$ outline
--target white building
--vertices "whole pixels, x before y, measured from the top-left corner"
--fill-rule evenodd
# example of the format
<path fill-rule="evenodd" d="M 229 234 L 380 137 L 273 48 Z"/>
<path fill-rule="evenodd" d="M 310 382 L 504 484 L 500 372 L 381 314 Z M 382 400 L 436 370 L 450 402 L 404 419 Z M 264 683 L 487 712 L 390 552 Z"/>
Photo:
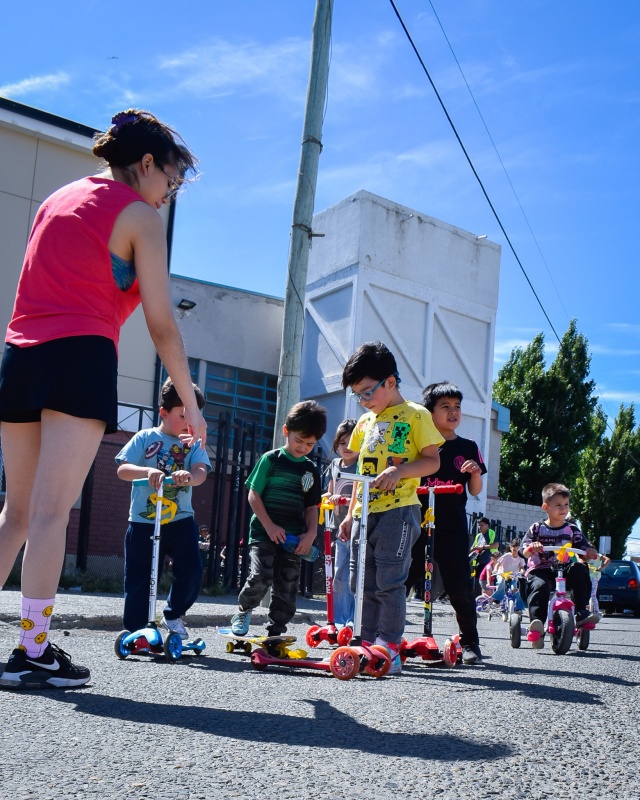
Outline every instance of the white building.
<path fill-rule="evenodd" d="M 313 231 L 324 235 L 314 239 L 309 265 L 302 367 L 302 396 L 319 399 L 330 410 L 330 432 L 345 417 L 358 417 L 361 411 L 340 387 L 343 364 L 360 343 L 378 339 L 384 341 L 396 357 L 402 382 L 400 388 L 405 399 L 420 401 L 422 389 L 430 383 L 449 379 L 460 387 L 464 395 L 461 434 L 477 441 L 486 458 L 491 456 L 491 430 L 493 349 L 499 285 L 500 247 L 495 243 L 363 190 L 314 216 Z M 477 502 L 484 509 L 486 486 Z"/>

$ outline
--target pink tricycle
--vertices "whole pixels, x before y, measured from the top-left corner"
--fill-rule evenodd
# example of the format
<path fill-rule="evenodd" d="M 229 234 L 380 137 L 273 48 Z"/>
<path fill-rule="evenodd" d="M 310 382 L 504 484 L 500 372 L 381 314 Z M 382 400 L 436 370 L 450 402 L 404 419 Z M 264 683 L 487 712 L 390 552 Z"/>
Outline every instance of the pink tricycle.
<path fill-rule="evenodd" d="M 558 547 L 545 546 L 542 552 L 552 552 L 557 553 L 559 566 L 556 571 L 555 590 L 551 594 L 549 601 L 546 628 L 544 632 L 528 631 L 527 626 L 523 625 L 520 615 L 516 613 L 512 613 L 509 620 L 511 647 L 519 649 L 523 636 L 535 646 L 534 642 L 538 642 L 545 633 L 549 633 L 551 638 L 553 652 L 561 656 L 568 652 L 575 638 L 579 650 L 585 650 L 589 647 L 590 633 L 596 626 L 594 622 L 587 622 L 579 626 L 575 622 L 575 607 L 573 602 L 566 592 L 566 582 L 562 565 L 568 562 L 572 555 L 586 555 L 584 551 L 572 548 L 569 544 Z"/>

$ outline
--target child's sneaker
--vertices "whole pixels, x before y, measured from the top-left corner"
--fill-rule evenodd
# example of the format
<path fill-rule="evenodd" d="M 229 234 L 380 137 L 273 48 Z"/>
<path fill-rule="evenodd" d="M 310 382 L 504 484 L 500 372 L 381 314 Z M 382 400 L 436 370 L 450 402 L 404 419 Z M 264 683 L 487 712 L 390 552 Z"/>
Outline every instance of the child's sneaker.
<path fill-rule="evenodd" d="M 399 646 L 385 641 L 378 636 L 375 641 L 375 645 L 384 647 L 388 651 L 391 664 L 390 668 L 385 675 L 389 677 L 397 676 L 402 674 L 402 663 L 400 655 Z"/>
<path fill-rule="evenodd" d="M 544 649 L 544 623 L 538 619 L 532 619 L 528 627 L 528 634 L 534 634 L 534 637 L 528 640 L 531 642 L 532 648 L 537 649 Z"/>
<path fill-rule="evenodd" d="M 576 612 L 576 624 L 578 627 L 585 624 L 590 623 L 597 623 L 599 620 L 599 615 L 594 612 L 590 612 L 585 609 Z"/>
<path fill-rule="evenodd" d="M 483 665 L 483 660 L 479 644 L 478 643 L 471 645 L 465 645 L 462 649 L 462 663 L 466 665 Z"/>
<path fill-rule="evenodd" d="M 394 653 L 392 650 L 389 650 L 391 665 L 385 676 L 391 677 L 403 674 L 402 673 L 402 666 L 401 657 L 399 652 Z"/>
<path fill-rule="evenodd" d="M 163 626 L 172 633 L 176 633 L 180 635 L 181 639 L 186 641 L 190 637 L 181 617 L 174 619 L 168 619 L 163 615 Z"/>
<path fill-rule="evenodd" d="M 248 634 L 252 614 L 251 609 L 247 611 L 240 609 L 232 618 L 231 623 L 231 632 L 237 636 L 244 636 Z"/>
<path fill-rule="evenodd" d="M 14 649 L 0 679 L 0 686 L 16 689 L 36 689 L 77 687 L 86 684 L 90 679 L 90 671 L 86 667 L 73 664 L 68 654 L 56 646 L 49 643 L 43 653 L 37 657 L 29 657 L 24 649 Z"/>

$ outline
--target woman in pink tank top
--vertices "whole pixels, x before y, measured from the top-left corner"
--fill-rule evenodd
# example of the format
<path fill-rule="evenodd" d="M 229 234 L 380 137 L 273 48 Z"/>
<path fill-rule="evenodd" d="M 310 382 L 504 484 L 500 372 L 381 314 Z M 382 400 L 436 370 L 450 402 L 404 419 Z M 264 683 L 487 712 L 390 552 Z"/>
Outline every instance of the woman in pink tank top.
<path fill-rule="evenodd" d="M 170 294 L 164 226 L 157 210 L 171 199 L 198 162 L 178 135 L 148 112 L 132 109 L 116 114 L 106 133 L 96 135 L 93 153 L 107 164 L 102 173 L 64 186 L 44 201 L 33 223 L 0 369 L 0 422 L 6 481 L 6 501 L 0 516 L 0 586 L 4 583 L 23 544 L 21 637 L 0 678 L 0 686 L 11 688 L 75 687 L 90 680 L 89 669 L 72 663 L 68 655 L 49 642 L 49 625 L 64 558 L 66 531 L 70 510 L 78 497 L 105 432 L 113 431 L 117 420 L 117 349 L 120 327 L 141 301 L 150 335 L 185 408 L 190 442 L 206 441 L 206 425 L 195 396 L 183 344 L 174 317 Z"/>

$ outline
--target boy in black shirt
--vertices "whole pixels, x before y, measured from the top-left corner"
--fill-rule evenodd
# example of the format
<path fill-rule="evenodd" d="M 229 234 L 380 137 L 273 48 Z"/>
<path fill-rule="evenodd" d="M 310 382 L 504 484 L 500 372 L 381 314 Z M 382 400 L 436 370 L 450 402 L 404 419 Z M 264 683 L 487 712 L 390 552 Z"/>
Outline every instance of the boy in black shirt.
<path fill-rule="evenodd" d="M 482 476 L 487 471 L 477 444 L 472 440 L 458 436 L 455 432 L 461 421 L 461 403 L 463 395 L 456 385 L 449 382 L 441 382 L 427 386 L 423 392 L 423 404 L 431 413 L 434 425 L 446 441 L 439 449 L 440 466 L 437 472 L 422 481 L 423 485 L 443 485 L 462 484 L 465 490 L 460 494 L 444 494 L 435 496 L 434 558 L 438 565 L 446 593 L 455 612 L 461 635 L 462 660 L 465 665 L 482 664 L 477 627 L 477 618 L 468 557 L 469 541 L 466 510 L 467 492 L 475 496 L 482 491 Z M 424 544 L 419 562 L 424 566 Z M 426 508 L 428 501 L 426 496 L 421 499 Z"/>

